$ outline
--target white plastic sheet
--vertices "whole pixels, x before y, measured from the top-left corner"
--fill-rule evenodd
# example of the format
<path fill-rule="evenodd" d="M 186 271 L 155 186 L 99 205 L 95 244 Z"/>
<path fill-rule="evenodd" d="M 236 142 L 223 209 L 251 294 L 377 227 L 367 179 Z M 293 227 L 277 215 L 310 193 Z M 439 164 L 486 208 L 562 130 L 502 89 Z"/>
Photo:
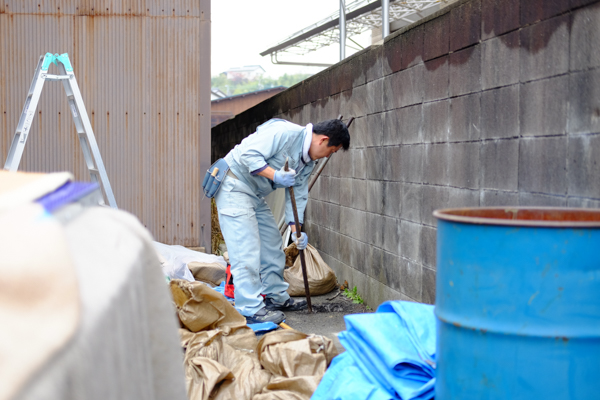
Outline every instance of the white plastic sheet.
<path fill-rule="evenodd" d="M 164 275 L 172 279 L 183 279 L 191 282 L 195 281 L 194 277 L 188 267 L 188 263 L 192 262 L 215 263 L 219 263 L 226 269 L 227 263 L 223 257 L 191 250 L 179 245 L 168 245 L 157 242 L 153 242 L 154 247 L 158 253 Z"/>

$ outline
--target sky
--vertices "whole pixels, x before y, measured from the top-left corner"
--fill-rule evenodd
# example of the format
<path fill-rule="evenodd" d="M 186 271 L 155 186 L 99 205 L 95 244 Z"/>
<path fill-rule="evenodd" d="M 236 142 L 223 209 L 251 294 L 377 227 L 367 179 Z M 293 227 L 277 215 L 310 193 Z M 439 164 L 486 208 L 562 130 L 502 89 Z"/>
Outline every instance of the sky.
<path fill-rule="evenodd" d="M 339 9 L 339 0 L 303 0 L 299 1 L 283 0 L 212 0 L 211 5 L 211 76 L 215 76 L 228 69 L 248 65 L 260 65 L 266 71 L 265 75 L 276 78 L 284 74 L 308 73 L 313 74 L 325 69 L 317 67 L 289 66 L 271 64 L 270 56 L 261 57 L 260 53 L 286 39 L 293 34 L 323 19 Z M 333 45 L 302 57 L 296 56 L 280 56 L 279 61 L 298 61 L 328 63 L 333 64 L 339 61 L 339 45 Z M 370 34 L 366 33 L 355 39 L 364 46 L 370 45 Z M 346 48 L 346 56 L 352 54 L 354 50 Z"/>

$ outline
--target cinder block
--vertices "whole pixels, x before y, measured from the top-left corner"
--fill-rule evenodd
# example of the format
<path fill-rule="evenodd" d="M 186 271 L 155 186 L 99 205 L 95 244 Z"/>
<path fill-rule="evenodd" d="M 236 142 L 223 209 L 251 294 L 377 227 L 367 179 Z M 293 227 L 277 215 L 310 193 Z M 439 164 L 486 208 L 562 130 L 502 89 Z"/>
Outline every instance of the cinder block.
<path fill-rule="evenodd" d="M 318 199 L 322 201 L 328 201 L 328 189 L 329 177 L 323 173 L 322 173 L 318 179 L 315 185 L 318 185 L 319 187 L 318 191 L 319 195 Z"/>
<path fill-rule="evenodd" d="M 417 144 L 415 145 L 405 145 L 401 146 L 401 153 L 400 162 L 402 182 L 406 182 L 421 183 L 425 175 L 424 168 L 424 154 L 426 145 Z"/>
<path fill-rule="evenodd" d="M 425 29 L 424 40 L 423 59 L 426 61 L 448 54 L 449 48 L 449 29 L 450 21 L 449 14 L 444 14 L 437 18 L 428 22 Z"/>
<path fill-rule="evenodd" d="M 420 214 L 423 200 L 422 193 L 422 188 L 425 186 L 418 184 L 410 184 L 406 183 L 402 185 L 402 197 L 401 216 L 402 220 L 412 221 L 417 223 L 421 222 L 421 218 Z"/>
<path fill-rule="evenodd" d="M 388 252 L 383 252 L 382 266 L 382 270 L 379 274 L 384 278 L 381 282 L 392 288 L 396 290 L 400 290 L 401 284 L 401 265 L 402 261 L 399 256 Z"/>
<path fill-rule="evenodd" d="M 575 196 L 588 197 L 600 199 L 600 182 L 597 177 L 600 177 L 600 136 L 596 135 L 590 136 L 586 135 L 582 136 L 569 137 L 568 142 L 568 190 L 569 196 Z"/>
<path fill-rule="evenodd" d="M 464 96 L 450 99 L 449 131 L 448 136 L 450 142 L 459 141 L 471 141 L 479 139 L 481 130 L 480 123 L 480 93 Z"/>
<path fill-rule="evenodd" d="M 481 124 L 482 128 L 481 135 L 482 138 L 504 138 L 517 137 L 519 134 L 519 85 L 514 85 L 487 91 L 482 93 L 481 98 Z"/>
<path fill-rule="evenodd" d="M 384 215 L 396 218 L 401 218 L 402 193 L 403 183 L 399 182 L 384 182 L 382 186 L 382 194 L 379 205 L 383 209 L 381 211 Z M 398 170 L 399 168 L 397 165 L 396 167 Z"/>
<path fill-rule="evenodd" d="M 570 3 L 572 9 L 583 6 L 589 4 L 594 3 L 598 0 L 571 0 Z"/>
<path fill-rule="evenodd" d="M 572 23 L 570 35 L 570 67 L 571 71 L 581 70 L 600 66 L 600 53 L 598 50 L 598 43 L 600 43 L 600 3 L 596 5 L 575 11 L 572 17 Z"/>
<path fill-rule="evenodd" d="M 351 261 L 350 263 L 351 256 L 351 252 L 352 238 L 343 234 L 339 235 L 339 254 L 338 259 L 345 264 L 351 266 Z"/>
<path fill-rule="evenodd" d="M 369 54 L 369 49 L 364 49 L 354 54 L 349 57 L 349 62 L 350 76 L 348 77 L 351 83 L 351 87 L 358 87 L 366 84 L 366 75 L 365 73 L 366 69 L 363 64 L 366 58 Z"/>
<path fill-rule="evenodd" d="M 390 111 L 384 114 L 384 122 L 383 145 L 395 145 L 402 144 L 421 143 L 422 121 L 422 104 L 416 105 Z"/>
<path fill-rule="evenodd" d="M 367 122 L 367 118 L 363 116 L 355 119 L 349 129 L 350 139 L 350 146 L 353 148 L 362 148 L 366 147 L 366 142 L 369 131 Z"/>
<path fill-rule="evenodd" d="M 353 231 L 354 227 L 357 222 L 357 214 L 355 210 L 349 207 L 340 207 L 340 226 L 339 233 L 346 236 L 353 236 Z"/>
<path fill-rule="evenodd" d="M 554 137 L 552 138 L 527 138 L 521 139 L 519 154 L 519 192 L 533 192 L 547 194 L 562 195 L 566 195 L 567 191 L 567 137 Z"/>
<path fill-rule="evenodd" d="M 339 204 L 340 200 L 340 178 L 330 177 L 327 189 L 328 199 L 328 201 L 335 204 Z"/>
<path fill-rule="evenodd" d="M 353 217 L 355 224 L 351 232 L 350 236 L 362 242 L 368 242 L 367 233 L 367 212 L 360 210 L 354 210 L 355 217 Z"/>
<path fill-rule="evenodd" d="M 367 207 L 367 181 L 363 180 L 353 179 L 352 182 L 352 186 L 351 207 L 360 210 L 365 210 Z"/>
<path fill-rule="evenodd" d="M 589 199 L 578 197 L 573 197 L 569 196 L 567 200 L 567 206 L 569 207 L 580 208 L 600 208 L 600 200 L 594 199 Z"/>
<path fill-rule="evenodd" d="M 428 184 L 443 185 L 447 184 L 448 180 L 450 153 L 450 149 L 448 144 L 445 143 L 441 144 L 429 144 L 425 145 L 424 158 L 423 156 L 424 178 L 423 182 Z"/>
<path fill-rule="evenodd" d="M 449 93 L 451 97 L 481 91 L 482 86 L 481 77 L 481 45 L 476 45 L 450 54 L 449 59 Z"/>
<path fill-rule="evenodd" d="M 352 207 L 353 185 L 353 179 L 349 178 L 340 178 L 340 205 L 347 207 Z"/>
<path fill-rule="evenodd" d="M 435 304 L 436 296 L 436 271 L 425 267 L 423 267 L 422 272 L 422 295 L 421 302 L 428 304 Z"/>
<path fill-rule="evenodd" d="M 363 66 L 365 70 L 366 79 L 367 83 L 379 79 L 383 77 L 383 46 L 371 46 L 368 54 L 363 61 Z"/>
<path fill-rule="evenodd" d="M 368 265 L 366 269 L 367 271 L 366 273 L 368 276 L 373 278 L 375 274 L 378 270 L 382 268 L 383 264 L 383 250 L 377 247 L 373 246 L 367 246 L 368 251 L 367 258 L 367 263 Z"/>
<path fill-rule="evenodd" d="M 422 294 L 421 290 L 422 286 L 422 267 L 420 264 L 401 258 L 400 261 L 400 278 L 401 286 L 400 291 L 409 297 L 420 302 L 422 298 Z"/>
<path fill-rule="evenodd" d="M 433 216 L 433 210 L 449 208 L 474 207 L 479 206 L 479 190 L 462 189 L 444 186 L 438 186 L 422 185 L 422 198 L 420 212 L 420 217 L 422 224 L 430 226 L 436 226 L 437 221 Z"/>
<path fill-rule="evenodd" d="M 424 68 L 425 70 L 424 64 L 418 64 L 418 65 L 396 73 L 399 77 L 399 84 L 400 91 L 398 99 L 398 108 L 420 103 L 423 101 L 423 97 L 424 87 L 423 82 Z"/>
<path fill-rule="evenodd" d="M 436 271 L 436 251 L 437 229 L 431 227 L 423 226 L 421 230 L 421 261 L 424 266 L 432 269 Z"/>
<path fill-rule="evenodd" d="M 570 0 L 521 0 L 521 16 L 520 20 L 522 25 L 525 25 L 533 23 L 537 21 L 543 20 L 562 13 L 569 10 L 570 6 Z"/>
<path fill-rule="evenodd" d="M 401 45 L 401 70 L 403 70 L 423 62 L 423 35 L 424 25 L 420 25 L 406 32 L 400 36 L 402 44 Z"/>
<path fill-rule="evenodd" d="M 499 191 L 485 190 L 481 190 L 480 203 L 482 207 L 505 206 L 518 206 L 519 202 L 518 192 Z"/>
<path fill-rule="evenodd" d="M 496 87 L 505 86 L 519 82 L 520 62 L 519 64 L 520 54 L 519 42 L 520 38 L 519 31 L 515 31 L 499 37 L 488 40 L 482 43 L 482 87 L 484 90 Z"/>
<path fill-rule="evenodd" d="M 334 231 L 339 231 L 341 226 L 341 213 L 342 207 L 337 204 L 328 203 L 323 201 L 323 220 L 326 221 L 326 227 Z"/>
<path fill-rule="evenodd" d="M 330 161 L 328 162 L 326 167 L 328 170 L 329 176 L 338 178 L 341 177 L 341 171 L 342 163 L 344 162 L 341 157 L 332 157 Z"/>
<path fill-rule="evenodd" d="M 450 51 L 455 51 L 479 42 L 481 35 L 481 4 L 480 0 L 473 0 L 451 10 L 450 13 Z"/>
<path fill-rule="evenodd" d="M 376 181 L 366 180 L 366 192 L 367 200 L 366 209 L 368 212 L 381 214 L 383 211 L 383 206 L 385 199 L 383 196 L 384 191 L 383 188 L 386 183 L 382 181 Z"/>
<path fill-rule="evenodd" d="M 353 161 L 352 172 L 352 177 L 358 179 L 366 179 L 367 173 L 366 174 L 367 166 L 367 157 L 366 155 L 367 151 L 364 147 L 360 149 L 355 149 L 349 150 L 353 153 L 352 157 Z"/>
<path fill-rule="evenodd" d="M 382 143 L 384 119 L 384 114 L 380 113 L 378 114 L 369 115 L 366 117 L 367 121 L 367 133 L 365 139 L 365 143 L 367 147 L 376 146 L 381 146 Z"/>
<path fill-rule="evenodd" d="M 519 206 L 526 207 L 524 206 L 539 207 L 565 207 L 567 203 L 567 199 L 566 196 L 554 196 L 537 193 L 532 193 L 521 191 L 519 193 Z"/>
<path fill-rule="evenodd" d="M 443 99 L 448 97 L 449 79 L 449 71 L 448 56 L 444 56 L 425 62 L 424 77 L 423 76 L 424 90 L 424 101 L 429 101 Z"/>
<path fill-rule="evenodd" d="M 383 165 L 383 180 L 388 181 L 400 181 L 401 171 L 398 167 L 401 163 L 400 161 L 401 151 L 401 146 L 391 146 L 389 147 L 382 147 L 382 155 L 383 157 L 381 161 Z"/>
<path fill-rule="evenodd" d="M 423 119 L 423 125 L 422 134 L 423 142 L 438 143 L 448 141 L 449 121 L 449 100 L 435 101 L 437 102 L 425 103 L 422 105 Z"/>
<path fill-rule="evenodd" d="M 569 68 L 569 15 L 563 15 L 536 24 L 525 28 L 520 31 L 521 52 L 520 57 L 520 76 L 521 82 L 553 76 L 565 73 Z"/>
<path fill-rule="evenodd" d="M 404 220 L 400 224 L 400 229 L 401 251 L 400 255 L 404 258 L 414 262 L 420 262 L 420 242 L 421 236 L 420 232 L 422 225 Z"/>
<path fill-rule="evenodd" d="M 402 69 L 401 51 L 403 39 L 402 36 L 397 36 L 387 41 L 382 45 L 378 47 L 382 47 L 382 73 L 384 77 L 388 75 L 396 72 Z"/>
<path fill-rule="evenodd" d="M 391 273 L 393 268 L 388 268 L 385 263 L 385 261 L 389 262 L 389 259 L 384 261 L 385 256 L 383 251 L 381 251 L 381 259 L 379 264 L 373 263 L 371 271 L 372 275 L 371 274 L 372 278 L 385 285 L 388 285 L 388 277 Z"/>
<path fill-rule="evenodd" d="M 339 164 L 340 162 L 339 173 L 341 178 L 352 178 L 355 152 L 350 150 L 346 151 L 342 150 L 336 153 L 333 157 L 338 159 Z M 321 160 L 315 168 L 315 172 L 319 167 L 320 169 L 320 164 L 326 160 Z"/>
<path fill-rule="evenodd" d="M 363 117 L 367 115 L 368 107 L 370 107 L 366 104 L 367 94 L 367 89 L 366 85 L 362 85 L 343 92 L 341 93 L 342 103 L 340 115 L 346 116 Z"/>
<path fill-rule="evenodd" d="M 401 76 L 399 72 L 383 77 L 383 109 L 387 111 L 392 109 L 399 108 L 399 104 L 400 94 L 402 90 L 401 83 Z"/>
<path fill-rule="evenodd" d="M 363 98 L 359 98 L 358 101 L 365 102 L 367 114 L 381 113 L 384 109 L 383 102 L 383 83 L 385 79 L 381 78 L 376 80 L 368 82 L 366 85 L 366 100 Z"/>
<path fill-rule="evenodd" d="M 600 69 L 585 71 L 571 74 L 569 83 L 570 89 L 569 100 L 569 107 L 567 129 L 569 133 L 595 133 L 600 132 Z"/>
<path fill-rule="evenodd" d="M 372 180 L 379 180 L 383 179 L 383 168 L 382 149 L 379 147 L 370 147 L 365 150 L 366 158 L 366 178 Z"/>
<path fill-rule="evenodd" d="M 481 159 L 480 166 L 481 180 L 480 187 L 488 189 L 515 191 L 518 189 L 519 146 L 519 139 L 511 139 L 509 140 L 501 140 L 485 141 L 481 143 Z"/>
<path fill-rule="evenodd" d="M 355 240 L 351 241 L 351 263 L 350 265 L 359 271 L 366 275 L 370 267 L 367 263 L 367 257 L 369 250 L 369 246 L 362 242 Z"/>
<path fill-rule="evenodd" d="M 569 77 L 565 75 L 548 79 L 527 83 L 521 86 L 520 91 L 520 128 L 521 136 L 543 136 L 564 134 L 566 132 L 568 105 L 569 84 Z"/>
<path fill-rule="evenodd" d="M 520 0 L 482 0 L 481 6 L 482 18 L 482 38 L 483 40 L 498 36 L 510 31 L 514 30 L 520 27 L 519 20 L 520 4 Z"/>
<path fill-rule="evenodd" d="M 381 214 L 367 213 L 367 243 L 374 246 L 382 247 L 383 229 L 383 218 L 384 218 Z"/>
<path fill-rule="evenodd" d="M 393 253 L 399 255 L 401 250 L 400 247 L 400 221 L 394 218 L 387 217 L 383 216 L 383 239 L 382 248 L 385 250 Z"/>
<path fill-rule="evenodd" d="M 479 189 L 480 153 L 480 142 L 472 142 L 470 143 L 455 143 L 449 144 L 450 148 L 450 159 L 448 171 L 448 185 L 461 188 Z"/>

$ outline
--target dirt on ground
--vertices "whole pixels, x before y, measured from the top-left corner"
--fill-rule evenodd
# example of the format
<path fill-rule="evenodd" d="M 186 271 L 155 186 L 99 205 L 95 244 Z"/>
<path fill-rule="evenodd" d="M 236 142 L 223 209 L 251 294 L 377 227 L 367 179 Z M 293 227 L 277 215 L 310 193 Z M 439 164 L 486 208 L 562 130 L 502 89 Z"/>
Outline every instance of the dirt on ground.
<path fill-rule="evenodd" d="M 318 296 L 311 296 L 312 310 L 312 314 L 306 310 L 291 312 L 286 312 L 286 319 L 285 323 L 294 329 L 309 334 L 323 335 L 333 340 L 339 353 L 346 351 L 337 338 L 337 333 L 346 329 L 344 319 L 344 315 L 373 312 L 367 309 L 366 305 L 354 303 L 351 299 L 347 297 L 338 289 L 334 289 L 331 293 Z"/>

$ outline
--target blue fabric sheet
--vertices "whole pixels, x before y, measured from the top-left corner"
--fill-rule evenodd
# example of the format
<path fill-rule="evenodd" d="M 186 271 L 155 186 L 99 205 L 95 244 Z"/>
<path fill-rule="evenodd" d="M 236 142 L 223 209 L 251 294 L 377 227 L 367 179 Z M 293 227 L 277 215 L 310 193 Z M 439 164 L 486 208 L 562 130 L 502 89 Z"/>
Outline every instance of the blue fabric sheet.
<path fill-rule="evenodd" d="M 342 332 L 337 336 L 347 352 L 335 358 L 312 397 L 312 400 L 338 399 L 343 400 L 374 399 L 381 400 L 385 399 L 422 400 L 434 398 L 435 368 L 436 325 L 432 305 L 400 301 L 383 303 L 375 313 L 349 315 L 345 317 L 347 331 Z"/>

